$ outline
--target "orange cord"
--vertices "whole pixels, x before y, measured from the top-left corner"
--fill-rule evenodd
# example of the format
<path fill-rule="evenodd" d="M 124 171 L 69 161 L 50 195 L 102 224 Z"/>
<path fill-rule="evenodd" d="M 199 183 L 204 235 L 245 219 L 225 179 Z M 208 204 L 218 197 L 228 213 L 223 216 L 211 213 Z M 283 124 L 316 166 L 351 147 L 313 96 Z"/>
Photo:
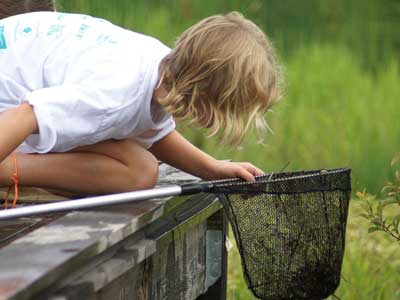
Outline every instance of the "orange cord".
<path fill-rule="evenodd" d="M 12 207 L 15 208 L 17 203 L 19 194 L 18 191 L 18 183 L 19 179 L 18 178 L 18 169 L 17 158 L 15 153 L 13 153 L 14 172 L 13 173 L 12 177 L 14 184 L 14 196 L 12 204 Z M 4 208 L 7 209 L 8 207 L 9 193 L 10 195 L 11 186 L 9 186 L 5 197 Z"/>

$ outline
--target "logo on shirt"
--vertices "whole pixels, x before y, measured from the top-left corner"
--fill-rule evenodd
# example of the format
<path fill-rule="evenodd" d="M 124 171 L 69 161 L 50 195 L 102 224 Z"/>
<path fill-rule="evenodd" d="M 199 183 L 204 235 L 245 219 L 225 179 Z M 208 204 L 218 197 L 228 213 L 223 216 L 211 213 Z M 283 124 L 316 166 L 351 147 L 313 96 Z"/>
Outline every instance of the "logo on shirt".
<path fill-rule="evenodd" d="M 4 26 L 0 26 L 0 49 L 7 49 L 6 38 L 5 40 L 4 30 Z"/>
<path fill-rule="evenodd" d="M 110 37 L 109 35 L 101 34 L 96 40 L 97 45 L 100 45 L 105 43 L 112 44 L 117 44 L 118 42 Z"/>
<path fill-rule="evenodd" d="M 66 13 L 58 13 L 57 21 L 58 19 L 58 21 L 62 21 L 67 15 Z"/>
<path fill-rule="evenodd" d="M 50 26 L 48 32 L 47 31 L 47 36 L 52 36 L 56 38 L 60 37 L 62 34 L 63 30 L 65 26 L 60 24 L 54 24 Z"/>
<path fill-rule="evenodd" d="M 28 26 L 23 27 L 22 30 L 21 28 L 19 32 L 21 35 L 28 36 L 31 34 L 32 34 L 33 30 L 32 27 Z"/>
<path fill-rule="evenodd" d="M 82 39 L 83 36 L 90 26 L 86 24 L 81 24 L 81 27 L 80 25 L 77 35 L 76 33 L 76 38 L 81 39 Z"/>

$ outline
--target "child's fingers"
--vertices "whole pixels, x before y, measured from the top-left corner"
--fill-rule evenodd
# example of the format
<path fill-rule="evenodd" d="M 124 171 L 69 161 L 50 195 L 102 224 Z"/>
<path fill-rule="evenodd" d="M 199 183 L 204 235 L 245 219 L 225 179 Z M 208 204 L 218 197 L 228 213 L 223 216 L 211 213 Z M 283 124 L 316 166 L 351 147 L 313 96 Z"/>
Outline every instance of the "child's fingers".
<path fill-rule="evenodd" d="M 263 175 L 265 175 L 265 172 L 262 170 L 256 167 L 255 166 L 255 171 L 256 169 L 255 174 L 256 176 Z"/>
<path fill-rule="evenodd" d="M 238 177 L 239 177 L 247 181 L 252 181 L 256 180 L 254 178 L 255 174 L 251 171 L 255 171 L 251 167 L 247 165 L 239 164 L 237 170 L 236 168 L 235 176 Z"/>
<path fill-rule="evenodd" d="M 256 176 L 263 175 L 265 174 L 262 170 L 255 166 L 250 163 L 240 163 L 243 167 L 253 175 Z"/>
<path fill-rule="evenodd" d="M 241 169 L 237 172 L 237 176 L 245 180 L 250 182 L 255 180 L 253 174 L 248 171 L 245 169 Z"/>

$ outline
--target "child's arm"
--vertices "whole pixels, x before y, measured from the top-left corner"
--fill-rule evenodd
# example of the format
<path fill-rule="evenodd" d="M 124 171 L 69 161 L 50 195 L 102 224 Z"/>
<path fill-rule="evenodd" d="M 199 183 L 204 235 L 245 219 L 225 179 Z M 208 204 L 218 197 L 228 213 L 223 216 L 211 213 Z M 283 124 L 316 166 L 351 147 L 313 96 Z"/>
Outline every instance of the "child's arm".
<path fill-rule="evenodd" d="M 35 115 L 32 106 L 26 103 L 7 110 L 0 114 L 0 163 L 11 153 L 31 134 L 38 131 L 38 127 Z"/>
<path fill-rule="evenodd" d="M 250 181 L 254 180 L 254 176 L 264 174 L 261 170 L 249 163 L 237 163 L 217 160 L 202 151 L 193 145 L 182 136 L 175 130 L 153 145 L 149 150 L 151 152 L 159 159 L 173 166 L 200 177 L 206 180 L 220 179 L 234 177 L 240 177 L 246 180 Z"/>

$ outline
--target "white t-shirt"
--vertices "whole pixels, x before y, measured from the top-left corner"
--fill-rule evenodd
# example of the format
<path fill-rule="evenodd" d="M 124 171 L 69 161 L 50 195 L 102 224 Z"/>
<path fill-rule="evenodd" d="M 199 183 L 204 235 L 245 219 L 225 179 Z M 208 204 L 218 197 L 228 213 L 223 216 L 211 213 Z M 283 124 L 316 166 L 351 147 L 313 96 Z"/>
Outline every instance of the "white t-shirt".
<path fill-rule="evenodd" d="M 47 12 L 37 12 L 13 16 L 0 21 L 0 112 L 24 102 L 30 103 L 33 107 L 38 122 L 39 132 L 28 137 L 18 150 L 29 153 L 63 152 L 82 145 L 93 144 L 103 140 L 133 138 L 146 148 L 162 138 L 176 128 L 173 119 L 158 105 L 151 102 L 154 89 L 158 80 L 158 68 L 161 60 L 171 50 L 156 39 L 118 27 L 107 21 L 84 15 Z"/>

